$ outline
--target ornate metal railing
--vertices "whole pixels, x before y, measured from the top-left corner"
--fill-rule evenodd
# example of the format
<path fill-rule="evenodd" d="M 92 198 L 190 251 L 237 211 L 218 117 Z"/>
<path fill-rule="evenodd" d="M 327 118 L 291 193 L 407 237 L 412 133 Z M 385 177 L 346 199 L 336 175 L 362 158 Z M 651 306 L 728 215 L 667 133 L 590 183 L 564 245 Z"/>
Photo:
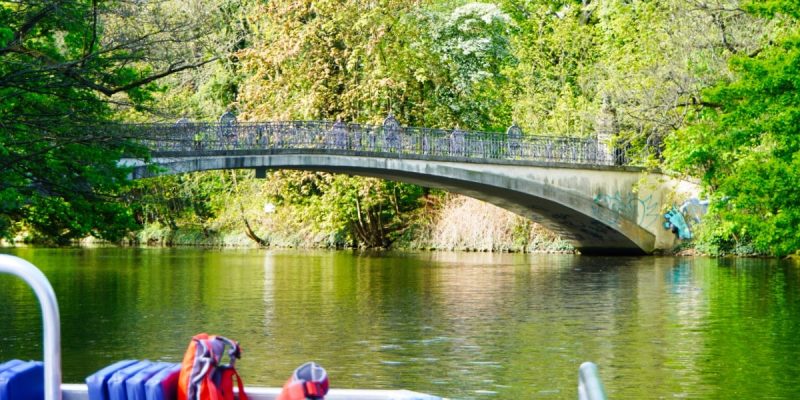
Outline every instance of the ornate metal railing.
<path fill-rule="evenodd" d="M 134 137 L 157 155 L 184 153 L 203 154 L 234 151 L 238 152 L 296 150 L 309 150 L 334 153 L 347 151 L 375 155 L 412 158 L 477 159 L 490 163 L 494 160 L 518 160 L 589 165 L 627 165 L 627 155 L 623 149 L 610 150 L 595 138 L 584 138 L 523 135 L 519 126 L 513 125 L 504 133 L 427 128 L 403 127 L 390 115 L 382 125 L 371 125 L 323 121 L 251 122 L 239 122 L 227 112 L 217 123 L 190 122 L 184 119 L 172 124 L 126 124 L 121 127 L 129 137 Z"/>

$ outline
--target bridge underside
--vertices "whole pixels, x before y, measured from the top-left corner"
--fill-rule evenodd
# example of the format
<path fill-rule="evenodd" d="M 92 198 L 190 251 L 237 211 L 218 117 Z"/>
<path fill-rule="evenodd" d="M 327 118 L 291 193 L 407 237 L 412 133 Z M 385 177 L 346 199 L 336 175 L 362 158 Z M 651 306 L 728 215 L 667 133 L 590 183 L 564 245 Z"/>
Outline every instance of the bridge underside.
<path fill-rule="evenodd" d="M 480 164 L 437 161 L 321 154 L 269 154 L 269 155 L 157 158 L 152 161 L 163 169 L 157 173 L 149 172 L 145 166 L 136 166 L 132 174 L 134 179 L 161 174 L 170 174 L 205 170 L 253 168 L 310 170 L 372 177 L 415 184 L 427 187 L 438 188 L 482 200 L 524 216 L 546 227 L 566 239 L 583 254 L 640 255 L 653 252 L 655 244 L 655 236 L 635 223 L 619 216 L 618 212 L 599 206 L 592 198 L 589 187 L 582 193 L 562 188 L 549 182 L 546 176 L 554 168 L 487 165 Z M 574 169 L 576 177 L 581 174 L 581 169 Z"/>
<path fill-rule="evenodd" d="M 595 219 L 554 201 L 519 191 L 494 186 L 482 185 L 471 182 L 467 184 L 463 181 L 454 180 L 442 177 L 424 176 L 404 172 L 383 173 L 374 171 L 331 168 L 294 168 L 292 169 L 311 170 L 366 176 L 415 184 L 422 186 L 437 188 L 478 199 L 516 213 L 544 226 L 567 240 L 583 254 L 602 255 L 642 255 L 647 253 L 628 237 Z"/>

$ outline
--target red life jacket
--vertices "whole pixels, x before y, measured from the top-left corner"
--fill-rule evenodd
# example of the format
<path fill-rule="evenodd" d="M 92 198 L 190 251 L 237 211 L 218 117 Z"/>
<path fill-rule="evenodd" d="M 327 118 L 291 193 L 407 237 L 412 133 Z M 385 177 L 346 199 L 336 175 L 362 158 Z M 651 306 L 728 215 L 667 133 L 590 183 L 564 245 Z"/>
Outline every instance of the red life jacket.
<path fill-rule="evenodd" d="M 327 393 L 329 388 L 329 382 L 327 374 L 324 368 L 313 362 L 307 362 L 296 369 L 292 375 L 283 387 L 281 392 L 276 400 L 295 400 L 318 399 L 323 399 Z"/>
<path fill-rule="evenodd" d="M 209 336 L 204 332 L 193 337 L 184 356 L 178 382 L 178 400 L 234 400 L 233 381 L 236 377 L 239 393 L 239 400 L 248 400 L 244 390 L 242 380 L 235 369 L 235 360 L 241 357 L 241 350 L 237 342 L 221 336 Z M 222 364 L 226 346 L 230 348 L 227 353 L 229 358 L 229 364 Z"/>

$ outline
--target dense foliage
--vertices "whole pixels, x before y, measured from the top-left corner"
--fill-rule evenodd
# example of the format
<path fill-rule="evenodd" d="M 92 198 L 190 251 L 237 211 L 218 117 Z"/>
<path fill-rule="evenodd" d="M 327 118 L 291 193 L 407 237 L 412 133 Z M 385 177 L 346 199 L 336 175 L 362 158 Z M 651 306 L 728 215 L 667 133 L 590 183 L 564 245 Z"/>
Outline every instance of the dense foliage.
<path fill-rule="evenodd" d="M 510 60 L 509 35 L 510 31 L 509 18 L 495 5 L 472 3 L 449 11 L 433 12 L 425 2 L 384 0 L 376 2 L 302 1 L 273 1 L 257 6 L 253 12 L 253 45 L 240 53 L 245 80 L 239 96 L 240 107 L 245 117 L 252 119 L 338 119 L 361 122 L 380 122 L 391 111 L 402 123 L 414 126 L 449 127 L 461 124 L 473 128 L 502 128 L 508 124 L 508 106 L 503 103 L 500 88 L 505 79 L 499 72 Z"/>
<path fill-rule="evenodd" d="M 704 241 L 712 252 L 726 252 L 744 247 L 749 252 L 784 255 L 800 249 L 800 192 L 796 189 L 800 178 L 800 75 L 800 27 L 797 19 L 800 15 L 800 8 L 795 1 L 755 2 L 748 8 L 751 12 L 766 15 L 781 26 L 772 43 L 751 54 L 738 54 L 731 59 L 730 67 L 735 76 L 705 91 L 703 98 L 705 106 L 692 115 L 692 124 L 680 131 L 672 138 L 670 159 L 674 165 L 702 178 L 713 200 L 705 226 Z"/>
<path fill-rule="evenodd" d="M 223 111 L 235 111 L 241 120 L 322 119 L 379 124 L 390 112 L 406 125 L 502 130 L 515 121 L 528 132 L 561 135 L 600 135 L 639 152 L 639 162 L 701 178 L 713 203 L 699 242 L 714 252 L 741 251 L 782 255 L 800 249 L 798 181 L 797 96 L 800 56 L 799 6 L 792 0 L 745 1 L 741 0 L 555 0 L 476 2 L 441 0 L 400 1 L 218 0 L 211 2 L 162 0 L 145 2 L 109 1 L 0 2 L 0 235 L 9 236 L 22 227 L 49 239 L 66 240 L 91 234 L 115 240 L 137 225 L 194 229 L 206 238 L 224 231 L 245 231 L 248 238 L 263 244 L 387 247 L 408 237 L 433 234 L 439 217 L 459 219 L 451 210 L 463 208 L 464 201 L 416 186 L 365 178 L 303 172 L 272 172 L 266 181 L 253 180 L 248 172 L 216 172 L 154 179 L 126 186 L 125 171 L 116 166 L 120 155 L 139 151 L 126 138 L 87 130 L 86 126 L 111 120 L 216 119 Z M 495 218 L 507 221 L 514 242 L 528 242 L 537 228 L 512 218 Z"/>
<path fill-rule="evenodd" d="M 118 239 L 135 225 L 128 210 L 117 198 L 119 189 L 126 183 L 126 171 L 116 165 L 122 154 L 146 155 L 127 138 L 90 127 L 111 121 L 126 108 L 145 106 L 155 88 L 154 82 L 162 77 L 205 64 L 212 58 L 198 50 L 206 25 L 196 23 L 211 14 L 191 3 L 158 1 L 139 4 L 122 1 L 0 1 L 0 235 L 8 237 L 22 224 L 47 240 L 60 243 L 91 234 L 110 239 Z M 187 43 L 199 44 L 194 50 L 181 48 Z"/>
<path fill-rule="evenodd" d="M 499 128 L 508 122 L 509 109 L 500 89 L 505 80 L 500 70 L 511 63 L 509 36 L 511 32 L 510 18 L 494 5 L 473 3 L 443 11 L 434 10 L 431 3 L 385 0 L 371 3 L 328 1 L 275 1 L 257 5 L 252 13 L 253 45 L 239 53 L 244 78 L 238 99 L 242 117 L 254 120 L 321 119 L 379 123 L 391 112 L 405 124 L 435 127 L 468 126 L 472 128 Z M 273 173 L 268 179 L 287 182 L 270 196 L 279 207 L 304 210 L 289 218 L 299 219 L 327 234 L 325 244 L 337 246 L 388 247 L 413 224 L 411 216 L 420 208 L 426 191 L 416 186 L 365 178 L 298 173 Z"/>

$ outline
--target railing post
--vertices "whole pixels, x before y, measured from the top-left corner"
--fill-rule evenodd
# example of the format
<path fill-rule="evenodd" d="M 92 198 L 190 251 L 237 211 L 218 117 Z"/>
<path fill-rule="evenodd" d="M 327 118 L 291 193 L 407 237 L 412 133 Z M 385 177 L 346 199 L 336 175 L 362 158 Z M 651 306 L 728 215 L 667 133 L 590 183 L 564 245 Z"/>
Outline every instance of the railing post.
<path fill-rule="evenodd" d="M 520 147 L 520 143 L 522 136 L 522 131 L 520 127 L 514 121 L 511 126 L 507 129 L 506 133 L 507 149 L 506 148 L 507 154 L 506 158 L 514 159 L 519 156 Z"/>
<path fill-rule="evenodd" d="M 32 288 L 41 305 L 44 335 L 44 392 L 46 400 L 61 400 L 61 362 L 60 323 L 59 310 L 54 292 L 49 282 L 42 272 L 30 263 L 17 257 L 6 255 L 0 255 L 0 273 L 12 274 L 21 278 Z"/>
<path fill-rule="evenodd" d="M 400 134 L 401 132 L 401 128 L 399 122 L 395 118 L 391 112 L 389 114 L 383 123 L 384 144 L 388 150 L 388 152 L 402 152 L 401 144 L 402 142 Z"/>
<path fill-rule="evenodd" d="M 330 141 L 332 142 L 333 148 L 342 150 L 347 149 L 347 126 L 339 119 L 334 124 L 332 129 Z"/>
<path fill-rule="evenodd" d="M 607 400 L 605 390 L 599 376 L 597 365 L 591 362 L 583 362 L 579 368 L 578 393 L 579 400 Z"/>
<path fill-rule="evenodd" d="M 466 156 L 465 147 L 465 132 L 459 129 L 458 125 L 452 132 L 450 136 L 450 156 Z"/>
<path fill-rule="evenodd" d="M 220 116 L 219 121 L 219 139 L 224 145 L 224 149 L 236 149 L 238 146 L 238 135 L 237 124 L 238 122 L 236 116 L 230 110 Z"/>

